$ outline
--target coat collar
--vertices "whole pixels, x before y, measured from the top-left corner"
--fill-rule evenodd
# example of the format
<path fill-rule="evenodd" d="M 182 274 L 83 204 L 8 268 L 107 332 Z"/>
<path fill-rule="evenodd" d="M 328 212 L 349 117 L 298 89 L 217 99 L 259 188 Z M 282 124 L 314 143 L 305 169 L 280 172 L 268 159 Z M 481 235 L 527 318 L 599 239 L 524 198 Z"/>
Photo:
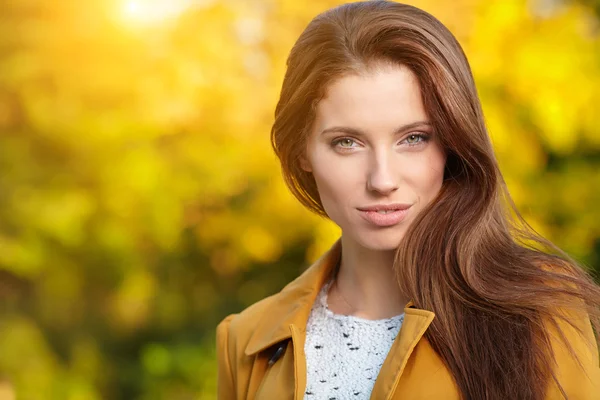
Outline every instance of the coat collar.
<path fill-rule="evenodd" d="M 253 355 L 291 337 L 290 324 L 296 325 L 301 332 L 305 331 L 311 308 L 320 289 L 334 271 L 341 256 L 341 238 L 339 238 L 328 251 L 324 254 L 296 279 L 283 288 L 281 292 L 276 295 L 273 303 L 265 311 L 245 350 L 246 355 Z"/>
<path fill-rule="evenodd" d="M 328 251 L 324 254 L 296 279 L 287 285 L 275 298 L 271 305 L 266 309 L 249 341 L 244 353 L 249 356 L 264 350 L 284 340 L 292 337 L 290 325 L 295 325 L 300 332 L 304 333 L 311 309 L 320 289 L 332 275 L 341 257 L 341 238 L 339 238 Z M 411 324 L 412 320 L 421 321 L 411 328 L 411 338 L 403 338 L 409 342 L 417 340 L 422 336 L 434 317 L 434 312 L 415 308 L 411 300 L 405 307 L 405 318 L 403 325 Z"/>

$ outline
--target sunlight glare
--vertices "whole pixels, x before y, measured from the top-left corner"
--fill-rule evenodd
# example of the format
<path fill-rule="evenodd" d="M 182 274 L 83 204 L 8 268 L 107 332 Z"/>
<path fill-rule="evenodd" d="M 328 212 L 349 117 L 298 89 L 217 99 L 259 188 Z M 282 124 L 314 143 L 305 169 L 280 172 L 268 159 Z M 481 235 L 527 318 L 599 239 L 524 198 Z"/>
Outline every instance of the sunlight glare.
<path fill-rule="evenodd" d="M 139 24 L 152 24 L 175 18 L 187 9 L 192 6 L 193 0 L 125 0 L 123 4 L 122 11 L 123 17 L 129 22 Z"/>

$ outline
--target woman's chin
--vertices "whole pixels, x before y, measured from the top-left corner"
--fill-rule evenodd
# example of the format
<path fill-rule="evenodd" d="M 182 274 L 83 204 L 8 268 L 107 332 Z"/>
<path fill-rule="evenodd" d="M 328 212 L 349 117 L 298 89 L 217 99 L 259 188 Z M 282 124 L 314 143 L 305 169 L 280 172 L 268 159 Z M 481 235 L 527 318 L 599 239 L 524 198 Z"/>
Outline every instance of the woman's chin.
<path fill-rule="evenodd" d="M 362 246 L 370 250 L 379 251 L 387 251 L 396 250 L 403 236 L 404 235 L 399 234 L 387 233 L 381 232 L 376 234 L 368 233 L 359 238 L 359 242 Z"/>

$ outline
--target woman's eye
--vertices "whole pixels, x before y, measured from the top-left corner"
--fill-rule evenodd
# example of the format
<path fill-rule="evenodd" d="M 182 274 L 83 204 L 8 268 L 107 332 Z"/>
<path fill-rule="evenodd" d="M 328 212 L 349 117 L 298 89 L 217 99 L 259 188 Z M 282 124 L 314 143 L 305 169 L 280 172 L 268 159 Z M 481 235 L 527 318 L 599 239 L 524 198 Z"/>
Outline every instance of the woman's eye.
<path fill-rule="evenodd" d="M 418 143 L 419 139 L 421 139 L 420 136 L 416 135 L 411 135 L 407 138 L 407 142 L 410 144 Z"/>
<path fill-rule="evenodd" d="M 343 138 L 336 140 L 334 143 L 334 145 L 338 145 L 343 148 L 349 148 L 353 147 L 354 142 L 355 143 L 353 139 L 347 138 Z"/>
<path fill-rule="evenodd" d="M 409 146 L 411 146 L 419 144 L 422 142 L 427 140 L 427 136 L 423 134 L 412 134 L 408 136 L 405 140 Z"/>
<path fill-rule="evenodd" d="M 408 136 L 401 142 L 406 144 L 409 146 L 415 146 L 420 145 L 424 142 L 428 141 L 429 137 L 428 135 L 421 133 L 416 133 Z M 354 139 L 350 138 L 340 138 L 332 141 L 332 146 L 341 149 L 351 149 L 356 148 L 358 144 Z"/>

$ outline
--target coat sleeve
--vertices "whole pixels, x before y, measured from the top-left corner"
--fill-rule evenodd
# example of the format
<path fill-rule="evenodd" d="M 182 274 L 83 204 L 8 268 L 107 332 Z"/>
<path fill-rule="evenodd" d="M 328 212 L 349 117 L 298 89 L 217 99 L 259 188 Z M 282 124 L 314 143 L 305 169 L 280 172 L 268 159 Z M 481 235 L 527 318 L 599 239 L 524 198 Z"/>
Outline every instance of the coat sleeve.
<path fill-rule="evenodd" d="M 555 330 L 551 336 L 551 341 L 556 361 L 556 375 L 568 399 L 587 400 L 595 400 L 600 399 L 600 365 L 598 345 L 588 314 L 581 311 L 569 313 L 568 318 L 575 323 L 576 328 L 564 321 L 557 321 L 565 337 L 577 357 L 572 356 L 559 334 Z M 553 385 L 547 399 L 560 399 L 564 398 L 557 386 Z"/>
<path fill-rule="evenodd" d="M 229 329 L 230 323 L 235 315 L 230 315 L 223 320 L 217 327 L 216 332 L 216 344 L 217 366 L 217 400 L 236 400 L 235 379 L 233 372 L 235 365 L 232 360 L 230 355 L 229 334 Z"/>

